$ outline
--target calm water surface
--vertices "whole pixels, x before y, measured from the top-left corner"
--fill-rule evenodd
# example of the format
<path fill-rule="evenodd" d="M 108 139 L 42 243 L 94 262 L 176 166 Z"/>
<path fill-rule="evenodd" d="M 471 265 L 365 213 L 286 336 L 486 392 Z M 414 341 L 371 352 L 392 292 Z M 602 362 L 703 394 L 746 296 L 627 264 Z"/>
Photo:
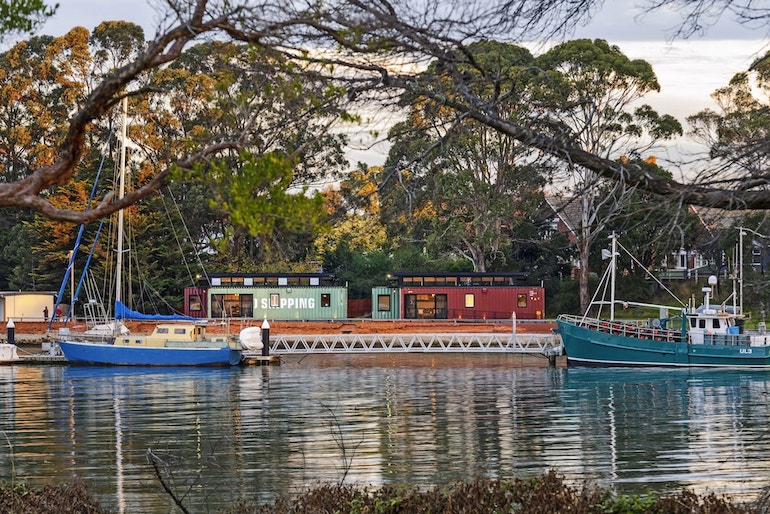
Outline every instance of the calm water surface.
<path fill-rule="evenodd" d="M 0 366 L 0 480 L 25 480 L 33 485 L 57 484 L 78 477 L 106 506 L 118 512 L 178 512 L 161 490 L 148 459 L 148 450 L 155 454 L 158 468 L 193 512 L 219 512 L 240 497 L 265 501 L 324 482 L 344 481 L 360 485 L 407 484 L 446 484 L 479 476 L 498 477 L 522 476 L 554 469 L 578 486 L 587 480 L 623 493 L 667 492 L 687 487 L 698 492 L 726 493 L 738 500 L 751 501 L 770 483 L 770 413 L 768 407 L 770 372 L 550 368 L 521 366 L 519 357 L 435 355 L 387 356 L 286 357 L 282 366 L 223 369 L 155 369 L 48 366 Z"/>

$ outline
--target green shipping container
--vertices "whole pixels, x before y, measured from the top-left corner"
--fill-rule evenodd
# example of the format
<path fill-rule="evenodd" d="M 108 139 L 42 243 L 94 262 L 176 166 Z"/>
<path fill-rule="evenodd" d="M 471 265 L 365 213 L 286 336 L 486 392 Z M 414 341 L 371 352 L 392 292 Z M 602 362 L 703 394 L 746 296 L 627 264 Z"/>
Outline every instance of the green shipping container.
<path fill-rule="evenodd" d="M 274 320 L 334 320 L 347 318 L 347 288 L 338 286 L 280 286 L 276 287 L 214 286 L 209 289 L 209 317 L 214 318 L 230 317 L 235 318 L 248 318 Z"/>
<path fill-rule="evenodd" d="M 398 288 L 383 286 L 379 286 L 372 289 L 372 319 L 401 319 L 400 311 L 399 292 Z"/>

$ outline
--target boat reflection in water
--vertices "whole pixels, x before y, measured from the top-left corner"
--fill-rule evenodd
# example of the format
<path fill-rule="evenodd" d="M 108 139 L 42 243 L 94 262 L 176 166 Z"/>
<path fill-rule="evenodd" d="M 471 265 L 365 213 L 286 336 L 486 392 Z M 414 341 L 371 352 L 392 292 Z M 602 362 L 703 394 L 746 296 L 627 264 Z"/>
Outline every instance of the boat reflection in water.
<path fill-rule="evenodd" d="M 277 367 L 211 368 L 36 367 L 8 366 L 0 368 L 0 428 L 7 437 L 7 451 L 0 453 L 0 479 L 26 480 L 33 486 L 81 478 L 106 507 L 125 512 L 174 512 L 175 506 L 163 492 L 146 457 L 151 448 L 172 487 L 184 496 L 189 510 L 220 512 L 241 497 L 264 501 L 322 483 L 343 481 L 358 485 L 411 484 L 421 486 L 447 484 L 480 476 L 497 477 L 527 476 L 554 469 L 577 486 L 586 480 L 625 493 L 668 492 L 687 487 L 697 492 L 726 492 L 741 500 L 752 500 L 770 481 L 770 441 L 765 435 L 770 417 L 767 406 L 768 378 L 765 373 L 709 370 L 521 367 L 518 356 L 406 355 L 302 356 Z"/>
<path fill-rule="evenodd" d="M 584 476 L 615 485 L 616 490 L 656 490 L 687 487 L 700 492 L 713 491 L 737 497 L 750 497 L 769 485 L 770 460 L 761 456 L 770 449 L 766 436 L 770 413 L 765 399 L 770 391 L 768 374 L 760 371 L 726 370 L 691 370 L 606 368 L 570 368 L 566 372 L 562 390 L 564 415 L 571 412 L 572 426 L 566 432 L 595 434 L 581 439 L 584 444 L 594 438 L 605 441 L 604 447 L 592 449 L 589 445 L 581 444 L 584 461 L 592 462 L 584 472 Z"/>

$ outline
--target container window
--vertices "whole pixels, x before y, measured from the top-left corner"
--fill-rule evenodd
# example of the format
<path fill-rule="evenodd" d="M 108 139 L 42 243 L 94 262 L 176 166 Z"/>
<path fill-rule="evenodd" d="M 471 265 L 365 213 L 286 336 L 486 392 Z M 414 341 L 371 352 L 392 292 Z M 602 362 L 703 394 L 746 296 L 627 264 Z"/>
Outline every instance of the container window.
<path fill-rule="evenodd" d="M 464 304 L 466 308 L 474 308 L 475 306 L 475 295 L 472 293 L 466 293 L 465 296 L 465 302 Z"/>
<path fill-rule="evenodd" d="M 389 312 L 391 309 L 391 299 L 389 295 L 378 295 L 377 300 L 377 305 L 378 311 L 383 312 Z"/>
<path fill-rule="evenodd" d="M 202 303 L 201 296 L 196 294 L 189 296 L 189 307 L 190 311 L 201 311 L 202 309 Z"/>
<path fill-rule="evenodd" d="M 520 308 L 526 308 L 527 306 L 527 295 L 523 293 L 519 293 L 518 295 L 517 293 L 517 307 Z"/>
<path fill-rule="evenodd" d="M 270 296 L 270 307 L 273 308 L 278 308 L 280 305 L 280 295 L 277 293 L 271 293 Z"/>
<path fill-rule="evenodd" d="M 321 296 L 321 307 L 330 307 L 331 305 L 331 295 L 328 293 L 322 293 Z"/>

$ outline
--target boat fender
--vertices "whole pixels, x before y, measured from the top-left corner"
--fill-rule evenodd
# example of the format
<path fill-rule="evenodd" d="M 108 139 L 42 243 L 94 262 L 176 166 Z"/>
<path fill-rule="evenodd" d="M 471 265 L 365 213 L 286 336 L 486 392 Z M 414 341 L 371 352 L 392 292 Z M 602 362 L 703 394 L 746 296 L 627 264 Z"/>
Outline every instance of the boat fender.
<path fill-rule="evenodd" d="M 241 345 L 248 350 L 260 350 L 263 348 L 262 337 L 262 331 L 261 327 L 246 327 L 240 331 L 239 338 Z"/>

